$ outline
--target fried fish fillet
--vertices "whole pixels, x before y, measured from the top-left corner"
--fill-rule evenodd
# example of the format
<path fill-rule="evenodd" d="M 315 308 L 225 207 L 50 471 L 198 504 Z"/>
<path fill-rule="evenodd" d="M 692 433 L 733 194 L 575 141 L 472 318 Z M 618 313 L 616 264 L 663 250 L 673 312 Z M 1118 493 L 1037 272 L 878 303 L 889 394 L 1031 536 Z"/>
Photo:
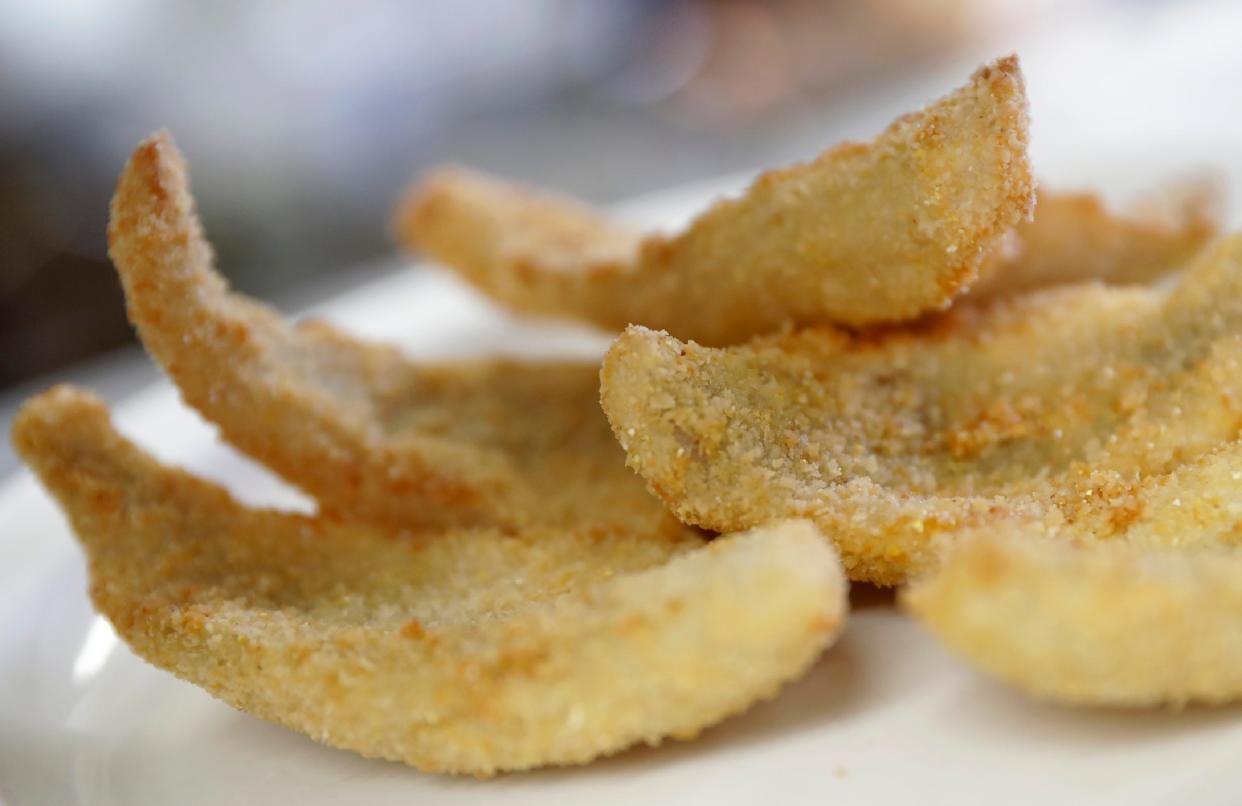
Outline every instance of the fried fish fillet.
<path fill-rule="evenodd" d="M 1163 194 L 1172 201 L 1153 209 L 1141 209 L 1127 215 L 1112 214 L 1098 194 L 1039 191 L 1033 220 L 1017 224 L 1004 246 L 985 259 L 978 282 L 968 291 L 970 300 L 983 300 L 1052 285 L 1098 280 L 1112 284 L 1141 284 L 1151 282 L 1185 265 L 1217 235 L 1220 200 L 1214 186 L 1190 182 Z"/>
<path fill-rule="evenodd" d="M 292 327 L 274 311 L 231 291 L 212 267 L 212 253 L 194 213 L 184 160 L 163 132 L 140 144 L 125 168 L 113 200 L 109 234 L 110 252 L 124 286 L 129 314 L 145 346 L 170 375 L 188 403 L 221 428 L 224 438 L 315 497 L 325 510 L 403 526 L 568 524 L 642 530 L 682 528 L 628 470 L 598 406 L 598 365 L 499 361 L 439 366 L 413 364 L 394 348 L 363 343 L 318 322 Z"/>
<path fill-rule="evenodd" d="M 935 563 L 937 536 L 1017 516 L 1105 537 L 1122 532 L 1160 506 L 1160 485 L 1189 462 L 1237 439 L 1242 422 L 1242 236 L 1234 236 L 1203 253 L 1170 290 L 1085 286 L 1049 291 L 981 309 L 962 308 L 914 328 L 866 334 L 814 329 L 729 348 L 705 348 L 636 326 L 621 335 L 604 358 L 602 404 L 633 467 L 684 521 L 729 532 L 785 517 L 811 517 L 837 544 L 851 579 L 894 585 Z"/>
<path fill-rule="evenodd" d="M 1030 215 L 1035 192 L 1027 158 L 1027 104 L 1017 59 L 1009 56 L 979 70 L 965 87 L 918 113 L 900 118 L 870 144 L 843 143 L 809 162 L 762 174 L 740 198 L 718 201 L 678 236 L 640 235 L 623 230 L 573 201 L 526 190 L 462 169 L 443 170 L 423 180 L 400 205 L 394 223 L 404 244 L 450 267 L 495 299 L 521 312 L 575 317 L 614 331 L 636 322 L 711 344 L 734 343 L 790 324 L 827 321 L 855 326 L 903 320 L 943 307 L 975 279 L 983 256 L 1014 225 Z"/>
<path fill-rule="evenodd" d="M 1017 529 L 964 540 L 949 550 L 940 568 L 903 592 L 904 605 L 950 647 L 987 672 L 1039 698 L 1071 704 L 1139 706 L 1193 702 L 1220 703 L 1242 699 L 1242 555 L 1235 551 L 1155 548 L 1124 541 L 1074 543 L 1048 540 Z M 1235 481 L 1225 490 L 1235 523 L 1241 513 L 1234 502 L 1242 485 Z M 1231 466 L 1242 469 L 1242 458 L 1234 449 Z"/>
<path fill-rule="evenodd" d="M 156 462 L 114 431 L 101 402 L 63 386 L 29 402 L 14 422 L 14 444 L 63 507 L 89 558 L 92 599 L 137 654 L 250 714 L 288 726 L 326 744 L 437 771 L 485 774 L 549 764 L 578 764 L 637 743 L 688 736 L 775 693 L 781 684 L 801 674 L 838 632 L 846 611 L 846 585 L 831 546 L 807 522 L 789 522 L 708 543 L 692 534 L 603 534 L 590 530 L 459 529 L 451 534 L 385 530 L 340 520 L 246 508 L 214 485 Z"/>

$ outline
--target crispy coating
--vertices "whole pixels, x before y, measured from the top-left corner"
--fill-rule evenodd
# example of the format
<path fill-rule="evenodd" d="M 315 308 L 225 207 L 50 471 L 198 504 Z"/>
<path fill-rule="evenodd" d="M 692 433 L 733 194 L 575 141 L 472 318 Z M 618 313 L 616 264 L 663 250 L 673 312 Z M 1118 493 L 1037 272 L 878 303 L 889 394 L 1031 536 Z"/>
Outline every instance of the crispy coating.
<path fill-rule="evenodd" d="M 1242 237 L 1236 235 L 1204 253 L 1170 290 L 1084 286 L 1053 290 L 981 309 L 966 307 L 914 328 L 859 335 L 824 328 L 777 336 L 726 349 L 705 348 L 636 326 L 622 334 L 604 359 L 602 403 L 631 465 L 683 520 L 727 532 L 785 517 L 811 517 L 837 544 L 851 579 L 894 585 L 937 560 L 936 536 L 1015 517 L 1105 537 L 1126 532 L 1180 504 L 1168 481 L 1203 456 L 1237 439 L 1242 417 Z M 1226 508 L 1224 527 L 1232 529 L 1240 520 Z"/>
<path fill-rule="evenodd" d="M 534 522 L 642 530 L 682 528 L 628 470 L 598 406 L 598 366 L 590 364 L 498 361 L 439 366 L 413 364 L 394 348 L 360 342 L 321 323 L 288 324 L 275 311 L 233 292 L 213 269 L 211 251 L 194 213 L 184 161 L 167 135 L 160 132 L 138 147 L 122 174 L 113 202 L 109 234 L 110 252 L 124 286 L 130 316 L 148 350 L 170 375 L 188 403 L 221 428 L 224 438 L 314 496 L 325 510 L 403 526 L 476 524 L 523 525 Z"/>
<path fill-rule="evenodd" d="M 1156 549 L 1120 541 L 1075 543 L 1042 539 L 1019 528 L 962 541 L 947 553 L 941 568 L 904 591 L 903 604 L 947 645 L 981 669 L 1036 697 L 1069 704 L 1140 706 L 1194 702 L 1221 703 L 1242 698 L 1242 554 L 1208 549 L 1193 552 Z M 1235 481 L 1228 490 L 1236 519 L 1238 485 Z M 1234 449 L 1233 466 L 1242 468 L 1242 459 Z"/>
<path fill-rule="evenodd" d="M 622 230 L 575 202 L 514 187 L 501 181 L 457 168 L 430 175 L 403 200 L 395 217 L 396 232 L 405 244 L 448 266 L 497 300 L 523 312 L 576 317 L 614 331 L 636 322 L 710 344 L 734 343 L 793 324 L 828 321 L 853 326 L 904 320 L 941 308 L 975 279 L 983 256 L 1011 227 L 1030 214 L 1035 195 L 1027 157 L 1028 123 L 1023 81 L 1016 57 L 1007 57 L 977 71 L 966 86 L 920 112 L 900 118 L 870 144 L 843 143 L 807 163 L 765 173 L 740 198 L 718 201 L 678 236 L 642 236 Z"/>
<path fill-rule="evenodd" d="M 789 522 L 708 543 L 693 534 L 600 534 L 590 530 L 458 529 L 451 533 L 412 533 L 244 507 L 220 488 L 156 462 L 113 431 L 101 402 L 63 386 L 29 402 L 14 423 L 14 444 L 64 508 L 89 558 L 92 600 L 138 655 L 249 713 L 290 727 L 326 744 L 437 771 L 485 774 L 549 764 L 578 764 L 637 743 L 691 735 L 775 693 L 781 684 L 801 674 L 839 631 L 847 606 L 844 578 L 830 546 L 808 522 Z"/>
<path fill-rule="evenodd" d="M 1189 183 L 1170 190 L 1164 207 L 1140 209 L 1126 216 L 1110 212 L 1100 197 L 1091 193 L 1058 193 L 1039 190 L 1034 218 L 1016 225 L 1003 248 L 994 251 L 984 262 L 980 279 L 970 290 L 968 299 L 983 300 L 1052 285 L 1097 280 L 1112 284 L 1145 284 L 1183 267 L 1217 235 L 1219 199 L 1216 187 L 1200 183 Z"/>

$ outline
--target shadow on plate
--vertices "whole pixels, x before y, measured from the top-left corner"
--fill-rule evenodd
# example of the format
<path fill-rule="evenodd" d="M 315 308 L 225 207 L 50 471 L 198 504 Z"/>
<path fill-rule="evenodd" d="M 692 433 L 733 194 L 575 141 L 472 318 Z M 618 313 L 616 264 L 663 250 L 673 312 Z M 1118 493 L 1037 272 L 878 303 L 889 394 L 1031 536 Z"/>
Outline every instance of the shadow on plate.
<path fill-rule="evenodd" d="M 1152 742 L 1167 741 L 1175 735 L 1215 729 L 1229 724 L 1238 725 L 1242 712 L 1242 704 L 1215 707 L 1199 705 L 1160 708 L 1076 707 L 1041 701 L 988 678 L 976 676 L 975 683 L 964 688 L 962 695 L 945 703 L 945 730 L 963 734 L 970 741 L 988 741 L 1002 734 L 1011 737 L 1017 733 L 1030 742 L 1080 750 L 1129 747 Z"/>

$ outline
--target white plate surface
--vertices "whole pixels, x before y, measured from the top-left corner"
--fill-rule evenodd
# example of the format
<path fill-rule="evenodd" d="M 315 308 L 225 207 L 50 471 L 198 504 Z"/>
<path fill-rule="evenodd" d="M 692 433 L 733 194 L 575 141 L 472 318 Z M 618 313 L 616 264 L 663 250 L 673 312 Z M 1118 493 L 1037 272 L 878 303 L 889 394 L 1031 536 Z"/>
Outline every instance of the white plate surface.
<path fill-rule="evenodd" d="M 1151 711 L 1072 710 L 1037 704 L 973 673 L 889 605 L 869 605 L 854 613 L 843 639 L 800 681 L 786 688 L 777 699 L 716 727 L 696 741 L 634 750 L 586 767 L 504 776 L 487 781 L 429 776 L 397 764 L 364 760 L 247 716 L 133 657 L 87 603 L 83 562 L 60 515 L 25 472 L 0 487 L 0 804 L 344 804 L 475 803 L 497 797 L 516 804 L 714 802 L 920 804 L 1235 804 L 1242 801 L 1242 709 Z M 607 340 L 576 328 L 514 322 L 445 274 L 401 270 L 314 311 L 360 334 L 396 341 L 418 356 L 476 354 L 489 352 L 598 354 Z M 117 411 L 121 428 L 162 457 L 225 483 L 247 502 L 306 507 L 306 500 L 218 443 L 211 428 L 182 406 L 167 384 L 137 394 Z M 675 223 L 710 191 L 700 186 L 631 208 L 639 221 Z"/>

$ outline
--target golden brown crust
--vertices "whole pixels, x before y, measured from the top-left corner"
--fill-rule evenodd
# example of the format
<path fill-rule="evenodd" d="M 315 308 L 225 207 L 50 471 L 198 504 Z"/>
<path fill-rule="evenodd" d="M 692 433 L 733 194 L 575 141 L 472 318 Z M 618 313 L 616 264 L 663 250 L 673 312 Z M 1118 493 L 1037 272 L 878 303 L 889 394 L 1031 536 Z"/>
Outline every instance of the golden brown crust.
<path fill-rule="evenodd" d="M 1030 213 L 1035 194 L 1027 160 L 1027 111 L 1022 77 L 1015 56 L 982 67 L 965 87 L 921 112 L 898 119 L 871 144 L 843 143 L 810 162 L 762 174 L 741 198 L 718 201 L 677 237 L 637 237 L 571 201 L 519 189 L 462 169 L 434 173 L 401 203 L 394 221 L 403 243 L 445 264 L 505 304 L 524 312 L 577 317 L 614 331 L 635 322 L 710 344 L 733 343 L 792 324 L 829 321 L 854 326 L 903 320 L 943 307 L 976 278 L 981 259 L 1004 233 Z"/>
<path fill-rule="evenodd" d="M 1184 266 L 1217 235 L 1219 198 L 1214 186 L 1188 183 L 1169 193 L 1176 201 L 1159 209 L 1139 209 L 1128 215 L 1112 214 L 1099 196 L 1091 193 L 1056 193 L 1040 189 L 1033 219 L 1017 224 L 1004 248 L 996 251 L 984 261 L 979 280 L 970 290 L 968 300 L 984 300 L 1052 285 L 1098 280 L 1111 284 L 1146 284 Z"/>
<path fill-rule="evenodd" d="M 1171 291 L 1071 287 L 981 309 L 962 308 L 915 328 L 856 336 L 824 328 L 768 338 L 728 349 L 705 348 L 642 328 L 629 328 L 609 349 L 602 372 L 602 403 L 631 465 L 684 521 L 730 531 L 784 517 L 810 517 L 836 542 L 851 578 L 891 585 L 935 563 L 938 536 L 1019 516 L 1043 523 L 1048 530 L 1107 536 L 1149 529 L 1175 541 L 1178 531 L 1161 523 L 1194 498 L 1204 501 L 1200 515 L 1225 531 L 1237 525 L 1231 510 L 1211 506 L 1208 494 L 1178 476 L 1197 472 L 1194 462 L 1238 438 L 1242 409 L 1242 236 L 1235 236 L 1202 256 Z"/>
<path fill-rule="evenodd" d="M 394 348 L 360 342 L 317 322 L 292 327 L 273 310 L 232 292 L 212 267 L 211 251 L 195 215 L 184 161 L 166 133 L 158 133 L 139 146 L 123 172 L 111 207 L 110 251 L 125 290 L 130 316 L 150 354 L 166 369 L 189 404 L 218 426 L 227 440 L 315 496 L 326 510 L 402 525 L 567 523 L 612 528 L 677 530 L 681 528 L 630 473 L 598 407 L 598 368 L 592 364 L 497 361 L 449 366 L 423 366 L 408 361 Z"/>
<path fill-rule="evenodd" d="M 543 765 L 581 763 L 636 743 L 686 737 L 775 693 L 782 683 L 801 674 L 840 629 L 847 605 L 841 569 L 826 541 L 807 523 L 791 522 L 707 543 L 691 534 L 628 534 L 546 528 L 516 532 L 464 528 L 447 533 L 400 533 L 338 520 L 248 509 L 213 485 L 159 464 L 113 431 L 101 402 L 63 386 L 29 402 L 13 424 L 16 447 L 64 508 L 90 560 L 92 599 L 138 655 L 251 714 L 289 726 L 327 744 L 436 771 L 484 774 Z"/>
<path fill-rule="evenodd" d="M 938 571 L 912 585 L 901 597 L 906 607 L 952 649 L 983 670 L 1039 698 L 1079 705 L 1142 706 L 1195 702 L 1222 703 L 1242 699 L 1242 554 L 1208 550 L 1191 552 L 1135 546 L 1124 541 L 1075 545 L 1015 529 L 975 536 L 951 548 Z M 1242 468 L 1242 455 L 1233 464 Z"/>

